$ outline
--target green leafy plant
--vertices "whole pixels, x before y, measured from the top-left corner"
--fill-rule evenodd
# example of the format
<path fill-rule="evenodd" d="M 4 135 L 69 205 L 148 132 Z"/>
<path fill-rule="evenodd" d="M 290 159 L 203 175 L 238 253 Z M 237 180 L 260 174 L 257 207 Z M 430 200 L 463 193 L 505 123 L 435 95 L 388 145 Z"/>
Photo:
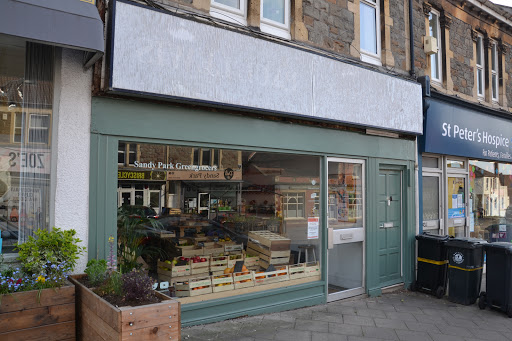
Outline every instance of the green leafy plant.
<path fill-rule="evenodd" d="M 23 271 L 29 275 L 38 274 L 41 272 L 46 264 L 57 265 L 65 264 L 71 271 L 76 266 L 76 261 L 86 248 L 78 246 L 81 240 L 73 236 L 77 235 L 75 230 L 63 230 L 54 227 L 51 231 L 43 229 L 39 229 L 34 233 L 36 237 L 30 236 L 27 241 L 21 244 L 17 244 L 16 248 L 18 252 L 18 260 L 20 261 Z"/>
<path fill-rule="evenodd" d="M 84 272 L 88 275 L 88 279 L 92 286 L 97 286 L 103 283 L 107 277 L 107 262 L 103 259 L 98 260 L 96 259 L 92 259 L 87 263 L 87 267 Z"/>

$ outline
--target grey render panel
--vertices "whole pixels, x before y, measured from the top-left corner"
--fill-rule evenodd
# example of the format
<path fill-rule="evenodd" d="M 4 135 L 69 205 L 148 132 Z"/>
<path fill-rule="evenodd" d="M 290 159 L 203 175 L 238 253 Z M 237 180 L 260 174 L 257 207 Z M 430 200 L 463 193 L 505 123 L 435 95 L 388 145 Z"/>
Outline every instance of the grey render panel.
<path fill-rule="evenodd" d="M 114 48 L 111 86 L 115 90 L 126 90 L 197 101 L 203 101 L 278 112 L 371 127 L 422 134 L 422 96 L 419 84 L 273 42 L 164 13 L 117 1 L 115 17 Z"/>

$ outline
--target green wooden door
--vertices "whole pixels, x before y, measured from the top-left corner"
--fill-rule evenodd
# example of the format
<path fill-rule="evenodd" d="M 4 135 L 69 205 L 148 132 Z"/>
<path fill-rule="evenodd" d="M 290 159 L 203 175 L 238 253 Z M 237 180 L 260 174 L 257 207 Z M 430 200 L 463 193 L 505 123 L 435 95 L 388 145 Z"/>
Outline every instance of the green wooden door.
<path fill-rule="evenodd" d="M 401 239 L 402 231 L 402 172 L 399 170 L 395 170 L 379 169 L 378 194 L 378 210 L 377 223 L 378 234 L 379 279 L 381 287 L 398 283 L 402 281 L 401 275 L 402 271 Z"/>

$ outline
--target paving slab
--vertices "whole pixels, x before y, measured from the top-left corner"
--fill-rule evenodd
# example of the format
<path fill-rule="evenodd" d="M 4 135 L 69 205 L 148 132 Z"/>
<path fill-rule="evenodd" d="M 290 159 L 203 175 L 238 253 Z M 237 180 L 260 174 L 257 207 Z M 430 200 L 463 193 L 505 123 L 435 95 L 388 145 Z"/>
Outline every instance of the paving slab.
<path fill-rule="evenodd" d="M 189 341 L 207 341 L 212 340 L 231 341 L 285 341 L 289 340 L 298 341 L 364 341 L 387 340 L 426 341 L 512 340 L 512 321 L 504 313 L 490 309 L 480 310 L 477 305 L 464 306 L 449 302 L 446 298 L 438 299 L 426 294 L 401 290 L 393 293 L 387 293 L 380 297 L 369 298 L 364 296 L 341 301 L 288 311 L 234 319 L 215 323 L 183 328 L 182 339 Z"/>

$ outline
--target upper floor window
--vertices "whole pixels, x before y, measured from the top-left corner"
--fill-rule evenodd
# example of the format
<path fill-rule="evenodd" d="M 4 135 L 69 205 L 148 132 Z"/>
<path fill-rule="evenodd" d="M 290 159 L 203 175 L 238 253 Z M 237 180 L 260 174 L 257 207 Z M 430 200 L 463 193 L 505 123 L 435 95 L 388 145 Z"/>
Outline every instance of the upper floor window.
<path fill-rule="evenodd" d="M 363 61 L 381 65 L 380 54 L 380 5 L 378 0 L 360 0 L 360 40 L 361 58 Z"/>
<path fill-rule="evenodd" d="M 43 143 L 48 144 L 49 142 L 50 117 L 50 115 L 31 114 L 29 117 L 29 124 L 28 143 Z"/>
<path fill-rule="evenodd" d="M 260 11 L 261 15 L 260 22 L 260 27 L 261 31 L 278 36 L 288 39 L 290 39 L 290 0 L 260 0 Z"/>
<path fill-rule="evenodd" d="M 496 102 L 498 101 L 499 84 L 498 81 L 498 59 L 497 46 L 496 42 L 493 42 L 491 46 L 491 90 L 492 100 Z"/>
<path fill-rule="evenodd" d="M 247 0 L 211 0 L 210 14 L 215 17 L 228 21 L 242 25 L 247 25 Z"/>
<path fill-rule="evenodd" d="M 201 148 L 194 148 L 193 151 L 193 165 L 202 165 L 215 166 L 219 166 L 219 157 L 220 159 L 219 150 L 220 149 Z"/>
<path fill-rule="evenodd" d="M 484 97 L 484 55 L 483 40 L 483 36 L 478 34 L 477 38 L 476 47 L 476 61 L 477 83 L 477 93 L 479 97 Z"/>
<path fill-rule="evenodd" d="M 137 150 L 137 144 L 131 143 L 129 143 L 119 142 L 118 149 L 118 165 L 133 165 L 136 160 Z"/>
<path fill-rule="evenodd" d="M 284 194 L 283 201 L 283 213 L 285 218 L 304 218 L 305 216 L 304 206 L 305 198 L 305 192 L 289 192 Z"/>
<path fill-rule="evenodd" d="M 438 52 L 430 55 L 431 78 L 433 81 L 442 82 L 442 58 L 441 60 L 442 53 L 441 49 L 442 45 L 441 43 L 440 24 L 439 17 L 440 19 L 440 13 L 434 10 L 432 10 L 429 15 L 429 35 L 437 40 Z"/>

